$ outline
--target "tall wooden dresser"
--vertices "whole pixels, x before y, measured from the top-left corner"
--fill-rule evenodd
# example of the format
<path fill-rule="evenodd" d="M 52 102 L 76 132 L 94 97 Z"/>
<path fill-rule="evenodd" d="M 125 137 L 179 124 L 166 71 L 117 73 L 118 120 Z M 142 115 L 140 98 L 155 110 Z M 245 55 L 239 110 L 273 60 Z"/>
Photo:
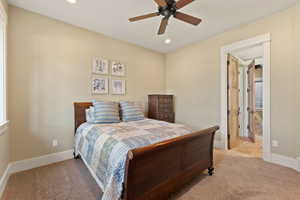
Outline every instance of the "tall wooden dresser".
<path fill-rule="evenodd" d="M 148 98 L 148 109 L 149 107 L 148 116 L 149 118 L 159 120 L 168 122 L 173 123 L 175 122 L 174 104 L 173 101 L 173 95 L 149 95 Z"/>

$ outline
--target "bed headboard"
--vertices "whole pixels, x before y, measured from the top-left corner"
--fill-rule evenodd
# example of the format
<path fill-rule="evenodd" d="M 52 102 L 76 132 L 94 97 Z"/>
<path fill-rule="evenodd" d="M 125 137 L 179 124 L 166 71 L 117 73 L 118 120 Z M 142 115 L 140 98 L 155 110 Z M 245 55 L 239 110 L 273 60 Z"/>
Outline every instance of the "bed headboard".
<path fill-rule="evenodd" d="M 75 127 L 75 134 L 77 129 L 81 124 L 86 122 L 86 118 L 85 111 L 87 109 L 91 106 L 92 106 L 92 103 L 90 102 L 75 102 L 74 105 L 74 111 Z"/>

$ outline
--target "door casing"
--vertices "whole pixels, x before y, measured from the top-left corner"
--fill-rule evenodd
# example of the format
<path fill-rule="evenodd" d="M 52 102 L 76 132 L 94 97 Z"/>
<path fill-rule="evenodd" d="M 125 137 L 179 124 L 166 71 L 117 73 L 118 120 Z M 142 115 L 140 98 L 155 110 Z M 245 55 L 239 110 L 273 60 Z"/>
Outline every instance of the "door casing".
<path fill-rule="evenodd" d="M 264 50 L 263 61 L 263 68 L 264 66 L 263 74 L 263 78 L 264 82 L 263 87 L 263 131 L 263 160 L 271 162 L 271 144 L 270 121 L 270 62 L 271 58 L 270 54 L 271 42 L 271 37 L 270 33 L 262 35 L 256 37 L 241 41 L 225 46 L 221 48 L 221 75 L 221 120 L 220 118 L 221 127 L 222 141 L 217 143 L 221 144 L 223 148 L 227 150 L 228 146 L 227 111 L 228 109 L 227 102 L 227 55 L 231 52 L 249 48 L 259 45 L 262 45 Z"/>

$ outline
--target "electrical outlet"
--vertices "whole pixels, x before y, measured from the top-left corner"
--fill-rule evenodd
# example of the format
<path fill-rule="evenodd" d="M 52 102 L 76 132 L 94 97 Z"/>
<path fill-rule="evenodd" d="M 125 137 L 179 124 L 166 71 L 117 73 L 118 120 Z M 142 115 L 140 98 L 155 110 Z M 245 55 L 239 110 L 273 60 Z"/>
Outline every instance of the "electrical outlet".
<path fill-rule="evenodd" d="M 54 147 L 58 146 L 58 140 L 54 139 L 52 142 L 52 146 Z"/>
<path fill-rule="evenodd" d="M 272 140 L 272 147 L 279 147 L 279 142 L 276 140 Z"/>

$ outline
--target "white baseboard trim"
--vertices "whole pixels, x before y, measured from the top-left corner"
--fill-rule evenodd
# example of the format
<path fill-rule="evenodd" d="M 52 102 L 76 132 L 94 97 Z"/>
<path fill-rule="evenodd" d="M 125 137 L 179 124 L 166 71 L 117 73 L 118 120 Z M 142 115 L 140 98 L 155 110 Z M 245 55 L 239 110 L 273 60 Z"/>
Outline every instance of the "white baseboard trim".
<path fill-rule="evenodd" d="M 224 149 L 224 143 L 222 141 L 215 139 L 214 142 L 214 148 L 220 149 Z"/>
<path fill-rule="evenodd" d="M 297 171 L 300 172 L 300 157 L 298 157 L 297 159 L 298 165 L 298 167 Z"/>
<path fill-rule="evenodd" d="M 50 154 L 43 156 L 25 160 L 17 161 L 10 164 L 11 165 L 9 170 L 10 174 L 23 171 L 28 170 L 39 167 L 47 165 L 54 163 L 59 162 L 73 158 L 73 150 L 67 150 L 67 151 L 56 153 Z"/>
<path fill-rule="evenodd" d="M 298 160 L 298 159 L 285 156 L 277 154 L 274 154 L 274 152 L 271 156 L 271 163 L 277 164 L 283 166 L 294 169 L 299 172 L 300 172 L 300 160 Z"/>
<path fill-rule="evenodd" d="M 9 170 L 10 165 L 8 165 L 5 171 L 0 180 L 0 200 L 2 196 L 6 186 L 8 180 L 10 175 Z"/>

